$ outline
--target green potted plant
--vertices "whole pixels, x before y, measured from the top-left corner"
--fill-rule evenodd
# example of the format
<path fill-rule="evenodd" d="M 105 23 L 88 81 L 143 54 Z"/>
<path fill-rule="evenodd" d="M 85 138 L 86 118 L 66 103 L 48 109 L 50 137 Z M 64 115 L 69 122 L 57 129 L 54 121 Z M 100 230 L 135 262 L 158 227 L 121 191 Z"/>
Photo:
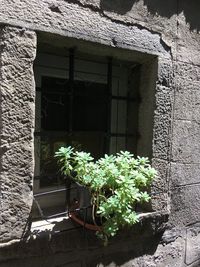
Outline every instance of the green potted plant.
<path fill-rule="evenodd" d="M 140 157 L 135 158 L 132 154 L 127 151 L 122 151 L 114 155 L 107 155 L 95 161 L 90 154 L 82 151 L 80 152 L 71 147 L 61 147 L 56 154 L 62 172 L 67 177 L 77 182 L 78 184 L 87 188 L 91 196 L 92 214 L 94 228 L 97 232 L 97 235 L 107 243 L 108 238 L 115 236 L 118 230 L 126 226 L 131 226 L 138 222 L 138 215 L 135 210 L 135 205 L 138 203 L 148 202 L 150 197 L 146 190 L 149 186 L 156 175 L 156 170 L 150 166 L 148 158 Z M 72 215 L 78 223 L 79 221 L 72 212 Z M 96 220 L 100 221 L 100 224 L 97 224 Z"/>

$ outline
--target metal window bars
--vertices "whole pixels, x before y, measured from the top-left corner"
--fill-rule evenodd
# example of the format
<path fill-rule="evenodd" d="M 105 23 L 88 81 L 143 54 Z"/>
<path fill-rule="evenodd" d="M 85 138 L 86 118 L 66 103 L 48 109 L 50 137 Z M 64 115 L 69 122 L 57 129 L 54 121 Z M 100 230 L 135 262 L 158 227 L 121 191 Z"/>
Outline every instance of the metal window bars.
<path fill-rule="evenodd" d="M 70 207 L 70 193 L 73 188 L 72 184 L 70 180 L 66 180 L 65 184 L 65 188 L 57 189 L 34 194 L 34 201 L 35 203 L 41 218 L 46 220 L 60 216 L 64 215 L 69 216 L 69 211 L 77 211 L 84 210 L 87 218 L 87 212 L 91 205 L 84 206 L 80 208 L 74 208 Z M 124 96 L 118 94 L 114 95 L 112 91 L 113 62 L 113 59 L 109 57 L 107 60 L 107 108 L 108 112 L 107 117 L 107 129 L 104 133 L 104 153 L 108 153 L 109 149 L 110 141 L 111 137 L 124 137 L 126 140 L 126 148 L 127 146 L 127 140 L 129 137 L 133 137 L 137 138 L 139 136 L 137 131 L 133 132 L 129 132 L 127 126 L 128 122 L 126 122 L 126 132 L 121 132 L 117 131 L 112 133 L 111 124 L 112 100 L 123 101 L 127 103 L 135 103 L 137 106 L 141 100 L 137 91 L 135 95 L 128 94 Z M 73 119 L 74 115 L 73 113 L 74 91 L 74 83 L 75 61 L 75 49 L 71 48 L 69 51 L 69 92 L 65 91 L 65 98 L 69 97 L 69 105 L 65 107 L 65 113 L 69 115 L 68 127 L 67 125 L 68 130 L 64 132 L 62 131 L 55 131 L 57 132 L 47 130 L 37 131 L 35 132 L 35 136 L 45 137 L 48 136 L 48 137 L 68 136 L 74 132 L 73 125 Z M 66 210 L 62 212 L 52 214 L 48 216 L 44 214 L 44 212 L 37 198 L 45 197 L 49 195 L 62 193 L 60 192 L 66 192 Z M 37 91 L 42 91 L 42 88 L 36 88 Z M 35 179 L 40 179 L 39 175 L 38 177 Z"/>
<path fill-rule="evenodd" d="M 39 193 L 34 194 L 33 199 L 36 206 L 38 210 L 40 217 L 40 219 L 47 220 L 61 216 L 65 216 L 66 214 L 66 218 L 70 218 L 70 213 L 75 212 L 83 212 L 83 221 L 85 225 L 87 222 L 88 210 L 92 208 L 91 204 L 86 205 L 81 207 L 77 206 L 74 206 L 74 203 L 79 202 L 79 199 L 71 199 L 71 191 L 73 190 L 77 190 L 77 187 L 72 183 L 69 185 L 67 182 L 65 188 L 47 191 Z M 49 215 L 45 215 L 44 211 L 41 207 L 39 201 L 36 199 L 50 195 L 59 193 L 61 192 L 65 192 L 66 194 L 66 200 L 65 207 L 66 207 L 65 211 Z M 154 186 L 158 191 L 149 193 L 150 196 L 158 196 L 164 193 L 168 193 L 167 192 L 166 188 L 165 190 L 156 186 Z M 135 207 L 135 211 L 137 212 L 137 204 Z"/>

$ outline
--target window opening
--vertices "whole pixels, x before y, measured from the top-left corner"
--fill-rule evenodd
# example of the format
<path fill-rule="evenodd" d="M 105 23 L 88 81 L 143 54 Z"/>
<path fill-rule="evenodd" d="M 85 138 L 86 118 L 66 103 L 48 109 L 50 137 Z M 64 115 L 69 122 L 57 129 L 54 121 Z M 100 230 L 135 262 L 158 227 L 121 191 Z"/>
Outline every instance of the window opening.
<path fill-rule="evenodd" d="M 35 191 L 35 196 L 42 207 L 45 207 L 46 214 L 65 214 L 66 201 L 70 201 L 68 192 L 70 184 L 65 185 L 65 181 L 58 169 L 54 154 L 60 146 L 72 145 L 92 153 L 92 157 L 98 158 L 102 156 L 106 153 L 115 153 L 121 150 L 128 150 L 136 154 L 137 144 L 137 127 L 139 98 L 138 94 L 140 67 L 138 64 L 117 61 L 111 58 L 105 58 L 102 62 L 79 59 L 74 49 L 69 49 L 69 55 L 64 62 L 68 64 L 60 64 L 60 58 L 52 55 L 42 55 L 47 61 L 44 60 L 42 65 L 39 59 L 35 66 L 36 74 L 36 80 L 40 81 L 36 89 L 36 120 L 35 141 L 36 167 L 35 181 L 38 181 Z M 50 199 L 45 202 L 45 197 Z"/>

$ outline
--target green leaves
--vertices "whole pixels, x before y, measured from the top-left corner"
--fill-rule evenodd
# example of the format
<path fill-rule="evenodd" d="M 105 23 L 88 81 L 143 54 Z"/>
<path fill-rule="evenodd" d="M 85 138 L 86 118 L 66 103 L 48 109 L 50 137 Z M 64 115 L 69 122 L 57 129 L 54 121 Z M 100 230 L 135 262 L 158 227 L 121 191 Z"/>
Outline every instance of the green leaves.
<path fill-rule="evenodd" d="M 135 205 L 138 203 L 147 202 L 150 200 L 150 196 L 145 190 L 151 183 L 156 174 L 156 170 L 150 166 L 148 158 L 140 157 L 135 158 L 129 151 L 122 151 L 114 155 L 106 155 L 95 162 L 94 161 L 90 154 L 82 151 L 80 152 L 75 151 L 72 147 L 61 147 L 55 155 L 58 159 L 58 161 L 61 166 L 61 171 L 72 178 L 80 184 L 88 187 L 92 197 L 91 203 L 96 206 L 96 215 L 101 217 L 102 221 L 102 232 L 97 235 L 106 241 L 110 237 L 115 235 L 119 229 L 125 226 L 130 226 L 134 224 L 138 221 L 138 216 L 134 210 Z"/>

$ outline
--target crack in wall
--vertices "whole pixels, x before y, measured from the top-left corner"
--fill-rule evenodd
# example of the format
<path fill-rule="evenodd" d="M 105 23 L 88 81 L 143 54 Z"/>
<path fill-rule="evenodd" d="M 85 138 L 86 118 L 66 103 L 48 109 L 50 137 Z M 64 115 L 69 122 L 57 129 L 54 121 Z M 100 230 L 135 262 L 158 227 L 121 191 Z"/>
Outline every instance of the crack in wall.
<path fill-rule="evenodd" d="M 87 3 L 89 4 L 83 3 L 79 0 L 63 0 L 66 2 L 70 3 L 75 4 L 83 8 L 86 8 L 91 10 L 92 11 L 97 13 L 101 16 L 109 20 L 114 23 L 123 25 L 129 27 L 136 27 L 140 30 L 146 30 L 152 34 L 154 34 L 159 35 L 161 44 L 165 50 L 166 52 L 170 53 L 171 58 L 172 57 L 172 53 L 171 48 L 164 40 L 163 41 L 162 34 L 154 30 L 144 26 L 140 24 L 135 22 L 125 21 L 121 19 L 117 19 L 112 17 L 105 13 L 103 9 L 100 7 L 94 6 L 93 4 Z M 116 39 L 115 42 L 112 42 L 116 45 L 117 44 Z"/>

